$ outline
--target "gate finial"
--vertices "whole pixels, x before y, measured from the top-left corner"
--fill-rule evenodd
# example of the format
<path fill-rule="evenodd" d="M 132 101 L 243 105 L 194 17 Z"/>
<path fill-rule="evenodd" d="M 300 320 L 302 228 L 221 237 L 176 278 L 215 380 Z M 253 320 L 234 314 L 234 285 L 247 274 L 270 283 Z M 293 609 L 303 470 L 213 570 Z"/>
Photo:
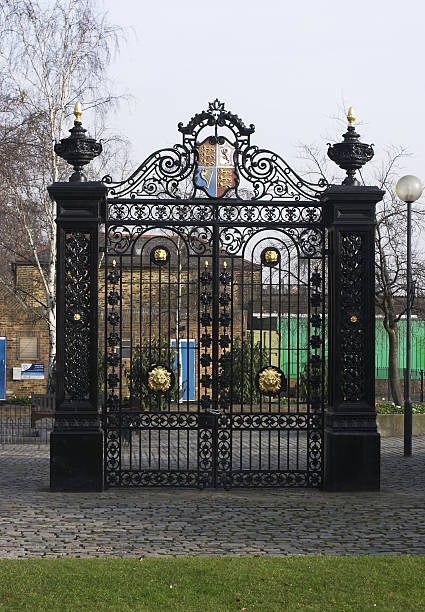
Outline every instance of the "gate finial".
<path fill-rule="evenodd" d="M 71 136 L 55 143 L 54 150 L 56 154 L 66 160 L 69 164 L 73 166 L 74 172 L 70 177 L 68 181 L 75 182 L 83 182 L 88 179 L 83 172 L 83 166 L 88 164 L 102 152 L 102 144 L 94 139 L 89 138 L 85 135 L 87 130 L 83 128 L 81 123 L 82 107 L 78 100 L 74 108 L 75 119 L 73 128 L 69 130 Z"/>
<path fill-rule="evenodd" d="M 77 101 L 74 108 L 75 121 L 80 122 L 82 114 L 82 109 L 80 101 Z"/>
<path fill-rule="evenodd" d="M 340 167 L 346 171 L 347 176 L 341 184 L 355 186 L 359 185 L 359 181 L 355 177 L 356 171 L 362 168 L 362 166 L 372 159 L 374 154 L 373 146 L 359 141 L 359 135 L 355 130 L 354 124 L 355 120 L 355 115 L 353 107 L 349 107 L 347 115 L 348 125 L 347 131 L 343 136 L 344 141 L 333 145 L 329 145 L 328 153 L 329 158 L 333 161 Z"/>

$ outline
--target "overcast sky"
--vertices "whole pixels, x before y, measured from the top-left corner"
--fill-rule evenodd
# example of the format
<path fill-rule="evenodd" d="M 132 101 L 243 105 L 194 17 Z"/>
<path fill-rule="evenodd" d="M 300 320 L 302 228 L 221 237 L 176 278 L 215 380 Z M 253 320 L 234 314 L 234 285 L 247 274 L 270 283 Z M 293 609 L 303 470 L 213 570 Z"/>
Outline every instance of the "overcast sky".
<path fill-rule="evenodd" d="M 354 106 L 360 125 L 358 129 L 364 142 L 374 143 L 377 157 L 390 145 L 403 145 L 413 156 L 405 162 L 404 174 L 413 173 L 425 180 L 425 72 L 424 68 L 425 4 L 419 0 L 360 0 L 349 2 L 338 0 L 217 0 L 213 1 L 177 0 L 104 0 L 109 20 L 126 28 L 125 41 L 110 73 L 117 91 L 132 94 L 132 101 L 121 105 L 120 111 L 109 118 L 110 127 L 124 133 L 133 144 L 132 156 L 138 163 L 155 150 L 181 141 L 176 124 L 187 121 L 217 97 L 248 124 L 252 122 L 257 127 L 251 142 L 275 150 L 302 172 L 303 161 L 296 160 L 299 143 L 317 143 L 325 149 L 329 139 L 338 138 L 343 131 L 335 118 L 343 107 Z"/>

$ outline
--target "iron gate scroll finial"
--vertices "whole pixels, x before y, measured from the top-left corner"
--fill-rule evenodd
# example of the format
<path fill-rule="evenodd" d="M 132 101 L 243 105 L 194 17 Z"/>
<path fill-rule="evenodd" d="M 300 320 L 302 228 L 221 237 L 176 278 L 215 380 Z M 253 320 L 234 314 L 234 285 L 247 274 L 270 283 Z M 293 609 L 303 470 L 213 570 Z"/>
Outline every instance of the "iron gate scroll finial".
<path fill-rule="evenodd" d="M 75 182 L 83 182 L 88 179 L 83 172 L 83 166 L 88 164 L 102 152 L 102 144 L 94 139 L 89 138 L 85 135 L 87 130 L 83 128 L 81 122 L 82 108 L 79 101 L 75 104 L 74 111 L 75 119 L 73 128 L 69 130 L 71 136 L 60 140 L 60 142 L 56 142 L 54 149 L 55 153 L 73 166 L 74 172 L 70 177 L 68 181 Z"/>
<path fill-rule="evenodd" d="M 343 136 L 344 141 L 333 145 L 329 145 L 327 156 L 340 167 L 346 171 L 347 176 L 341 184 L 355 186 L 359 185 L 359 181 L 355 177 L 356 171 L 361 169 L 363 165 L 370 161 L 374 155 L 373 146 L 359 141 L 359 135 L 355 130 L 354 124 L 355 120 L 355 115 L 353 107 L 349 107 L 347 115 L 348 124 L 347 131 Z"/>

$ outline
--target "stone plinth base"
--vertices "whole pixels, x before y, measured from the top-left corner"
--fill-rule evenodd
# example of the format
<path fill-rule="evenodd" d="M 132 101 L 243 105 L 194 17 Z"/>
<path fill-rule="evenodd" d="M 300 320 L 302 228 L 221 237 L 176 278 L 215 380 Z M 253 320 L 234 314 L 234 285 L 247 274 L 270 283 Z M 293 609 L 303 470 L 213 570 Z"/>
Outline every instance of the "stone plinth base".
<path fill-rule="evenodd" d="M 325 429 L 325 442 L 324 446 L 325 458 L 324 489 L 328 491 L 367 491 L 380 489 L 380 435 L 375 432 L 351 432 L 331 431 Z"/>
<path fill-rule="evenodd" d="M 50 439 L 50 491 L 102 491 L 104 487 L 103 468 L 103 432 L 99 431 L 89 432 L 58 432 L 52 431 Z"/>

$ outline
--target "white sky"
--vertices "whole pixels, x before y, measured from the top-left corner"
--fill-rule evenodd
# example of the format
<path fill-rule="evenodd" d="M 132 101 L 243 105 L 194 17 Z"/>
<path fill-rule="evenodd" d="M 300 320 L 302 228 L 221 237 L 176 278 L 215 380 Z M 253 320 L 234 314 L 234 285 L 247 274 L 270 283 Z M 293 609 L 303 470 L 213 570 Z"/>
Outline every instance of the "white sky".
<path fill-rule="evenodd" d="M 413 156 L 405 162 L 404 174 L 415 174 L 425 181 L 425 95 L 424 45 L 425 3 L 420 0 L 357 0 L 349 2 L 341 0 L 218 0 L 212 1 L 174 0 L 103 0 L 110 22 L 126 27 L 126 40 L 110 72 L 116 91 L 133 95 L 132 101 L 122 103 L 119 112 L 109 117 L 109 125 L 129 138 L 133 145 L 132 156 L 138 164 L 154 150 L 180 142 L 177 123 L 187 121 L 217 97 L 226 103 L 226 108 L 239 115 L 246 124 L 254 123 L 256 127 L 252 143 L 276 151 L 302 173 L 304 163 L 297 159 L 297 144 L 314 142 L 325 149 L 330 138 L 339 140 L 344 128 L 335 118 L 344 107 L 354 106 L 359 123 L 358 130 L 364 142 L 374 143 L 377 159 L 388 145 L 404 145 Z"/>

